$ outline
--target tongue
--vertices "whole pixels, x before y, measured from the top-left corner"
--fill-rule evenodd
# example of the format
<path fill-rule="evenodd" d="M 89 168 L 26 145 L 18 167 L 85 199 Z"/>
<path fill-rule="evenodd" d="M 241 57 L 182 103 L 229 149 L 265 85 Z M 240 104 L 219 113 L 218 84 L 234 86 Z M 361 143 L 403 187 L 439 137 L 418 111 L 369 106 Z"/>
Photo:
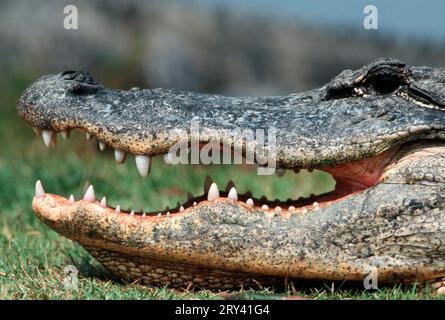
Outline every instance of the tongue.
<path fill-rule="evenodd" d="M 375 185 L 380 181 L 386 167 L 393 161 L 393 157 L 396 153 L 398 148 L 392 148 L 372 157 L 358 161 L 327 167 L 320 168 L 325 171 L 331 174 L 336 181 L 336 191 L 344 191 L 345 193 L 349 193 L 365 189 Z"/>

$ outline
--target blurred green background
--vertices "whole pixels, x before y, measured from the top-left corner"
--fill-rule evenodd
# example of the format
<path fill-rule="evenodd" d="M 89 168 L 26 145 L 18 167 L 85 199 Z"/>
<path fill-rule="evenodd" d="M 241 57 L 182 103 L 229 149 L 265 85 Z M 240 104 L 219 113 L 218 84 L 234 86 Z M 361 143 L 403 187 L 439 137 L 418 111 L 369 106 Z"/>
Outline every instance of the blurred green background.
<path fill-rule="evenodd" d="M 122 284 L 107 273 L 78 245 L 58 235 L 40 223 L 30 209 L 35 180 L 41 179 L 48 192 L 79 198 L 88 184 L 93 182 L 98 197 L 106 195 L 111 205 L 156 210 L 184 201 L 188 191 L 201 195 L 205 176 L 210 175 L 222 189 L 231 178 L 240 192 L 251 191 L 255 196 L 284 199 L 328 191 L 333 187 L 333 179 L 321 172 L 295 174 L 289 170 L 284 177 L 258 176 L 253 168 L 234 166 L 166 166 L 161 159 L 155 158 L 149 178 L 143 179 L 138 176 L 132 158 L 123 165 L 116 165 L 110 152 L 99 152 L 96 141 L 86 141 L 83 135 L 75 133 L 70 141 L 60 140 L 56 148 L 46 149 L 30 128 L 16 115 L 15 106 L 18 97 L 29 84 L 41 75 L 76 69 L 88 71 L 106 86 L 124 89 L 132 87 L 173 87 L 186 90 L 234 95 L 275 95 L 306 90 L 322 84 L 344 69 L 359 67 L 381 56 L 398 58 L 410 64 L 437 66 L 445 66 L 445 44 L 442 40 L 443 20 L 429 19 L 423 28 L 403 28 L 403 13 L 398 12 L 400 25 L 385 13 L 385 5 L 390 12 L 393 7 L 380 1 L 381 25 L 380 30 L 366 31 L 361 25 L 363 2 L 315 2 L 322 7 L 317 11 L 311 1 L 246 1 L 241 5 L 234 1 L 135 1 L 117 2 L 109 0 L 87 1 L 0 1 L 0 138 L 2 149 L 0 156 L 0 299 L 99 298 L 220 298 L 215 292 L 179 292 L 165 288 L 145 288 L 136 284 Z M 248 292 L 246 297 L 276 297 L 282 294 L 296 294 L 318 299 L 334 298 L 431 298 L 431 291 L 422 285 L 385 288 L 372 292 L 346 288 L 328 283 L 283 292 Z M 74 264 L 80 271 L 80 289 L 74 292 L 65 290 L 63 286 L 63 267 Z M 79 11 L 79 30 L 63 29 L 63 7 L 68 4 L 75 4 Z M 407 1 L 405 17 L 416 17 L 414 1 Z"/>

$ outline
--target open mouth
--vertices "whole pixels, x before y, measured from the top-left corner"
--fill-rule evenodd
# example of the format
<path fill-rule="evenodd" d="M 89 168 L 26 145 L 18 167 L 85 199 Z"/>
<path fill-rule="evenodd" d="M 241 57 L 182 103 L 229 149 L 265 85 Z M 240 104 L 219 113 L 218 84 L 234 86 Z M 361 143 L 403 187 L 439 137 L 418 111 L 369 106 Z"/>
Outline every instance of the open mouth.
<path fill-rule="evenodd" d="M 82 199 L 46 194 L 41 182 L 37 181 L 33 209 L 42 222 L 62 235 L 81 244 L 107 268 L 120 277 L 145 283 L 186 287 L 190 284 L 214 288 L 238 287 L 264 276 L 266 283 L 284 278 L 363 280 L 369 273 L 369 266 L 379 268 L 379 280 L 393 282 L 399 279 L 428 279 L 443 274 L 443 232 L 443 192 L 444 112 L 404 97 L 415 84 L 411 83 L 425 70 L 410 69 L 397 61 L 383 60 L 357 70 L 344 72 L 324 86 L 304 93 L 270 97 L 233 97 L 187 92 L 171 89 L 114 90 L 105 87 L 83 72 L 66 72 L 42 77 L 25 90 L 17 105 L 18 114 L 41 135 L 47 146 L 55 145 L 58 133 L 67 138 L 72 130 L 80 130 L 90 139 L 97 139 L 99 149 L 112 151 L 118 163 L 134 161 L 140 176 L 147 177 L 154 157 L 176 166 L 176 145 L 191 152 L 183 156 L 193 158 L 194 150 L 199 152 L 199 162 L 179 162 L 183 164 L 219 164 L 201 156 L 207 152 L 240 156 L 260 172 L 272 168 L 279 175 L 288 170 L 321 170 L 335 181 L 335 188 L 321 194 L 289 199 L 275 200 L 240 190 L 263 190 L 246 176 L 242 178 L 252 186 L 229 183 L 223 188 L 207 178 L 203 194 L 191 197 L 173 207 L 162 209 L 166 197 L 150 195 L 150 210 L 132 210 L 140 207 L 139 199 L 133 199 L 130 208 L 110 206 L 111 201 L 96 196 L 93 186 L 88 187 Z M 293 190 L 303 187 L 289 181 L 286 175 L 286 187 Z M 262 152 L 271 152 L 273 161 L 264 161 Z M 172 181 L 180 187 L 186 185 L 179 176 Z M 254 140 L 243 140 L 249 131 L 254 133 Z M 152 178 L 160 175 L 154 170 Z M 263 184 L 262 177 L 255 177 Z"/>
<path fill-rule="evenodd" d="M 251 192 L 240 193 L 232 181 L 228 182 L 226 188 L 220 189 L 208 175 L 204 183 L 204 194 L 197 196 L 192 196 L 189 192 L 186 202 L 178 203 L 175 207 L 149 211 L 128 209 L 119 206 L 113 207 L 107 203 L 107 198 L 96 199 L 94 188 L 91 184 L 86 191 L 84 197 L 79 201 L 88 201 L 96 204 L 101 213 L 129 215 L 137 218 L 154 219 L 162 219 L 186 214 L 189 210 L 206 202 L 221 201 L 231 201 L 247 209 L 262 210 L 269 218 L 277 215 L 288 219 L 294 214 L 306 214 L 334 204 L 375 185 L 380 182 L 386 169 L 394 161 L 393 156 L 401 146 L 397 145 L 377 155 L 364 160 L 340 164 L 332 166 L 314 167 L 302 167 L 288 168 L 297 173 L 306 168 L 310 173 L 314 170 L 319 170 L 329 174 L 335 181 L 335 187 L 332 191 L 317 195 L 313 194 L 306 197 L 299 197 L 295 199 L 280 200 L 276 199 L 272 200 L 268 199 L 264 196 L 258 198 L 253 196 Z M 148 177 L 153 156 L 145 155 L 132 155 L 114 148 L 114 155 L 117 163 L 122 164 L 131 157 L 135 159 L 136 168 L 142 177 Z M 72 195 L 68 198 L 46 194 L 40 181 L 36 185 L 36 198 L 48 197 L 49 206 L 53 208 L 75 204 L 76 200 Z M 56 145 L 58 132 L 65 139 L 70 137 L 72 129 L 57 132 L 53 130 L 45 130 L 37 127 L 33 127 L 36 134 L 43 137 L 43 141 L 47 147 Z M 166 153 L 164 154 L 154 155 L 162 157 L 166 164 L 171 165 L 176 154 Z M 98 148 L 102 151 L 112 148 L 98 139 Z M 234 153 L 233 149 L 229 150 L 220 146 L 217 150 L 221 153 Z M 93 134 L 83 129 L 79 130 L 86 135 L 87 140 L 93 139 Z M 286 169 L 282 168 L 275 168 L 277 176 L 283 175 Z M 199 144 L 200 151 L 206 144 Z"/>

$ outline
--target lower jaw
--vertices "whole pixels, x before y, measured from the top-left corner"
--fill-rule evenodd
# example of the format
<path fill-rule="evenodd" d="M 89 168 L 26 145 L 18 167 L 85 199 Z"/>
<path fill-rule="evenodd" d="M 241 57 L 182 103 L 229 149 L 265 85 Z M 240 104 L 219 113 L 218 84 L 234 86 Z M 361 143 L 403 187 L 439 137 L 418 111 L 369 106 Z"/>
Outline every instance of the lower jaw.
<path fill-rule="evenodd" d="M 103 250 L 96 247 L 85 246 L 85 248 L 113 274 L 121 279 L 138 283 L 156 286 L 167 286 L 171 288 L 184 289 L 190 290 L 191 289 L 201 288 L 219 290 L 237 289 L 242 288 L 262 289 L 269 286 L 284 286 L 288 280 L 282 277 L 278 277 L 234 271 L 204 267 L 187 263 L 157 259 L 143 258 L 123 254 L 107 250 Z"/>
<path fill-rule="evenodd" d="M 220 190 L 220 199 L 208 200 L 206 195 L 187 201 L 185 211 L 173 209 L 167 212 L 162 212 L 160 217 L 158 211 L 149 213 L 125 211 L 118 212 L 122 217 L 121 221 L 149 221 L 155 224 L 171 217 L 181 217 L 194 209 L 193 202 L 197 202 L 197 206 L 208 206 L 221 201 L 234 201 L 238 206 L 254 210 L 260 209 L 269 217 L 280 215 L 283 219 L 288 219 L 293 215 L 311 213 L 336 202 L 342 201 L 363 191 L 377 184 L 390 164 L 394 162 L 395 148 L 374 158 L 368 159 L 359 164 L 348 164 L 324 169 L 333 174 L 337 182 L 336 190 L 327 194 L 288 202 L 282 201 L 268 201 L 268 208 L 261 209 L 263 204 L 260 199 L 255 199 L 253 207 L 245 203 L 250 195 L 239 195 L 237 200 L 226 199 L 229 193 Z M 259 286 L 271 283 L 284 283 L 283 277 L 264 276 L 249 272 L 236 272 L 221 268 L 212 268 L 202 267 L 198 264 L 170 262 L 166 259 L 152 259 L 148 257 L 140 257 L 76 240 L 81 243 L 102 263 L 111 271 L 123 279 L 136 280 L 146 284 L 163 285 L 185 288 L 189 286 L 225 289 L 242 286 L 258 288 Z M 39 204 L 45 201 L 46 205 L 43 211 L 49 212 L 53 209 L 63 210 L 66 206 L 81 205 L 86 202 L 95 207 L 90 211 L 98 215 L 116 217 L 116 209 L 107 206 L 103 207 L 98 200 L 84 199 L 71 204 L 69 199 L 47 194 Z M 322 278 L 325 271 L 320 269 L 317 277 Z M 342 274 L 353 276 L 349 269 Z M 358 274 L 355 280 L 363 278 L 363 274 Z M 368 165 L 375 170 L 366 170 Z M 291 210 L 291 205 L 295 205 L 295 210 Z M 35 210 L 42 211 L 41 206 Z"/>

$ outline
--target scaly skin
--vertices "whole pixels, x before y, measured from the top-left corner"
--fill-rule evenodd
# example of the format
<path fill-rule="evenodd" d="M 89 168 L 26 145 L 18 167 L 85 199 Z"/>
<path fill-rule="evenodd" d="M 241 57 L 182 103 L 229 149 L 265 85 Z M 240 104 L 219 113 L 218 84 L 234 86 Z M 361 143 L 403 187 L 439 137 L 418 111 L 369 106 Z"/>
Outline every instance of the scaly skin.
<path fill-rule="evenodd" d="M 273 126 L 277 129 L 276 166 L 282 169 L 318 168 L 331 173 L 337 182 L 336 190 L 322 196 L 279 203 L 268 202 L 270 209 L 260 208 L 264 201 L 255 199 L 253 207 L 245 203 L 249 195 L 239 195 L 238 202 L 227 198 L 227 193 L 212 202 L 201 197 L 184 204 L 185 210 L 172 209 L 170 215 L 116 213 L 113 208 L 102 207 L 98 201 L 82 200 L 73 203 L 62 197 L 39 192 L 33 201 L 33 208 L 42 221 L 61 234 L 80 243 L 110 270 L 122 278 L 144 283 L 177 287 L 199 286 L 222 289 L 282 282 L 284 278 L 344 280 L 363 280 L 374 267 L 378 272 L 379 282 L 419 281 L 436 279 L 445 276 L 445 113 L 445 69 L 407 66 L 397 60 L 381 59 L 356 71 L 346 70 L 324 86 L 309 92 L 281 97 L 255 97 L 233 98 L 160 89 L 123 91 L 106 89 L 85 73 L 71 72 L 43 77 L 27 89 L 18 103 L 18 113 L 31 125 L 45 130 L 60 131 L 76 128 L 85 130 L 113 148 L 132 153 L 152 156 L 166 153 L 174 143 L 221 141 L 231 148 L 235 139 L 222 135 L 225 129 L 263 129 Z M 187 130 L 193 120 L 200 120 L 200 135 L 174 135 L 170 130 Z M 243 144 L 243 151 L 254 149 L 256 145 Z M 273 150 L 268 140 L 263 150 Z M 319 202 L 319 206 L 308 205 L 315 200 Z M 272 210 L 278 204 L 282 210 Z"/>

